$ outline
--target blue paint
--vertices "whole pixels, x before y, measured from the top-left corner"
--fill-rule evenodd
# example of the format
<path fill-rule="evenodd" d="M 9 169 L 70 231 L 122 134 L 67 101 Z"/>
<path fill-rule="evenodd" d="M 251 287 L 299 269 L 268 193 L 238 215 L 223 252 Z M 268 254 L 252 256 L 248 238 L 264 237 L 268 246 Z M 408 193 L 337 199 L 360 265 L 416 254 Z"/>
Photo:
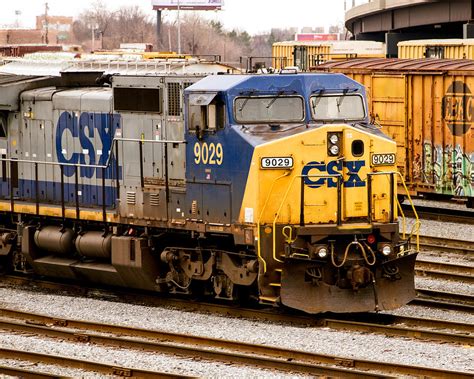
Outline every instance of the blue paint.
<path fill-rule="evenodd" d="M 108 159 L 112 146 L 112 142 L 115 131 L 120 125 L 120 115 L 116 114 L 83 112 L 78 119 L 74 112 L 69 112 L 65 111 L 59 117 L 56 129 L 56 151 L 58 162 L 63 163 L 76 164 L 105 165 Z M 79 139 L 82 150 L 88 150 L 85 154 L 82 152 L 73 152 L 68 160 L 63 152 L 64 148 L 62 144 L 63 137 L 65 133 L 70 133 L 71 137 Z M 94 176 L 98 179 L 102 179 L 102 169 L 98 169 L 91 167 L 81 167 L 78 175 L 82 178 L 93 178 Z M 116 159 L 112 156 L 109 167 L 105 171 L 105 179 L 113 179 L 117 177 L 116 172 Z M 98 135 L 102 144 L 102 152 L 98 160 L 94 144 L 94 135 Z M 64 166 L 64 176 L 71 177 L 75 175 L 75 168 L 70 166 Z M 119 179 L 122 179 L 122 167 L 119 165 Z"/>
<path fill-rule="evenodd" d="M 78 197 L 80 206 L 93 207 L 100 207 L 103 205 L 102 188 L 100 185 L 91 185 L 78 183 L 78 190 L 82 192 Z M 41 203 L 61 203 L 61 183 L 49 181 L 38 181 L 39 199 Z M 36 185 L 34 180 L 25 180 L 19 180 L 19 187 L 16 191 L 16 195 L 20 197 L 22 201 L 30 201 L 34 202 L 36 199 Z M 71 207 L 75 207 L 76 201 L 75 184 L 64 183 L 64 199 L 66 204 Z M 115 207 L 116 198 L 117 194 L 115 186 L 105 185 L 105 198 L 107 207 Z M 49 186 L 53 189 L 52 194 L 46 190 Z M 9 192 L 5 193 L 4 198 L 9 198 Z"/>
<path fill-rule="evenodd" d="M 334 160 L 326 164 L 323 162 L 312 161 L 305 165 L 302 170 L 302 175 L 305 176 L 304 181 L 305 185 L 311 188 L 319 188 L 326 185 L 330 188 L 334 188 L 337 187 L 337 180 L 334 178 L 317 178 L 318 175 L 339 175 L 343 174 L 343 170 L 345 167 L 348 178 L 342 183 L 346 188 L 357 187 L 366 187 L 366 182 L 362 180 L 358 174 L 361 168 L 365 166 L 365 161 L 348 161 Z"/>
<path fill-rule="evenodd" d="M 229 205 L 225 199 L 229 199 L 231 210 L 231 221 L 236 221 L 239 215 L 251 162 L 254 148 L 250 142 L 239 132 L 238 127 L 231 126 L 224 129 L 213 135 L 207 135 L 201 142 L 197 139 L 196 135 L 187 133 L 186 138 L 187 142 L 186 149 L 186 174 L 187 188 L 193 190 L 187 190 L 186 195 L 186 208 L 190 209 L 193 200 L 198 200 L 198 204 L 215 209 L 228 209 Z M 196 164 L 194 158 L 194 144 L 204 142 L 208 144 L 214 143 L 216 145 L 220 143 L 223 149 L 223 159 L 221 165 L 200 164 Z M 211 200 L 205 193 L 210 191 L 210 186 L 216 187 L 211 192 L 215 190 L 222 193 Z M 191 184 L 196 181 L 203 182 L 205 184 Z M 216 198 L 227 203 L 219 203 Z M 206 213 L 203 217 L 206 221 Z M 213 213 L 217 213 L 220 211 L 214 211 Z M 198 199 L 202 199 L 201 203 Z"/>
<path fill-rule="evenodd" d="M 238 125 L 232 112 L 235 99 L 240 96 L 275 95 L 279 93 L 300 96 L 305 100 L 305 119 L 301 122 L 302 126 L 311 123 L 310 97 L 322 93 L 327 94 L 348 91 L 352 94 L 360 94 L 366 103 L 365 88 L 355 81 L 341 74 L 325 74 L 271 75 L 233 75 L 229 76 L 211 75 L 185 89 L 185 105 L 189 104 L 189 95 L 195 93 L 215 93 L 218 100 L 226 105 L 226 127 L 214 133 L 204 132 L 202 142 L 198 140 L 195 134 L 189 132 L 188 120 L 185 121 L 186 139 L 186 177 L 188 188 L 192 182 L 192 191 L 186 191 L 186 210 L 191 209 L 191 201 L 202 199 L 201 204 L 212 208 L 212 212 L 217 212 L 226 204 L 221 204 L 227 198 L 225 191 L 229 191 L 232 205 L 232 222 L 237 221 L 245 192 L 253 152 L 257 146 L 308 130 L 304 126 L 286 134 L 278 133 L 247 133 L 245 125 Z M 220 143 L 223 148 L 224 156 L 222 165 L 196 164 L 194 160 L 194 146 L 196 142 L 211 144 Z M 318 162 L 311 162 L 303 171 L 309 172 L 315 170 L 320 173 L 339 174 L 343 169 L 342 163 L 335 162 L 326 166 Z M 350 187 L 365 186 L 365 182 L 361 181 L 358 172 L 362 166 L 357 162 L 345 167 L 350 171 L 345 186 Z M 306 184 L 316 189 L 326 183 L 330 186 L 336 186 L 336 180 L 307 178 Z M 221 202 L 216 201 L 212 204 L 206 204 L 205 192 L 214 193 L 209 185 L 222 192 L 217 196 Z M 201 215 L 200 219 L 206 220 L 206 215 Z M 196 181 L 201 181 L 206 184 L 197 184 Z M 312 122 L 311 127 L 319 127 Z M 365 122 L 370 121 L 366 117 Z"/>

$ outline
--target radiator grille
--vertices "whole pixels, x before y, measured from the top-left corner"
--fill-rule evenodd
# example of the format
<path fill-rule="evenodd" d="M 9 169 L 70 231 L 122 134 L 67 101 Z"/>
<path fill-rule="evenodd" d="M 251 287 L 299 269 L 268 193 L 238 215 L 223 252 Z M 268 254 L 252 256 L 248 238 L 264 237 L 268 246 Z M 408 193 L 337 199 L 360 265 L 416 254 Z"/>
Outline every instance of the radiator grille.
<path fill-rule="evenodd" d="M 159 206 L 160 204 L 160 194 L 158 193 L 154 193 L 150 194 L 150 205 L 153 206 Z"/>
<path fill-rule="evenodd" d="M 180 89 L 180 83 L 168 83 L 168 115 L 171 116 L 180 116 L 181 112 Z"/>
<path fill-rule="evenodd" d="M 136 192 L 127 192 L 126 197 L 126 201 L 128 205 L 135 205 L 136 203 Z"/>

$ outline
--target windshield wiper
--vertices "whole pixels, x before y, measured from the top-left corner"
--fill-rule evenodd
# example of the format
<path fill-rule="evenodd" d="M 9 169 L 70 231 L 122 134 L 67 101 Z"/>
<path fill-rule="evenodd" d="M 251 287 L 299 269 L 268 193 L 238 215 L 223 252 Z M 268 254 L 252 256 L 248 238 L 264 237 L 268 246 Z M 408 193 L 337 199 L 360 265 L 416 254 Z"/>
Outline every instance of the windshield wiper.
<path fill-rule="evenodd" d="M 268 110 L 271 107 L 276 100 L 278 98 L 285 92 L 283 91 L 279 91 L 278 93 L 271 101 L 266 107 Z"/>
<path fill-rule="evenodd" d="M 239 108 L 239 112 L 243 112 L 242 111 L 246 105 L 251 96 L 254 92 L 255 91 L 249 91 L 248 93 L 248 97 L 246 97 L 244 101 L 240 107 Z"/>
<path fill-rule="evenodd" d="M 343 90 L 343 94 L 336 99 L 337 109 L 338 107 L 338 112 L 340 112 L 340 107 L 342 104 L 345 97 L 349 91 L 349 89 L 347 88 Z"/>

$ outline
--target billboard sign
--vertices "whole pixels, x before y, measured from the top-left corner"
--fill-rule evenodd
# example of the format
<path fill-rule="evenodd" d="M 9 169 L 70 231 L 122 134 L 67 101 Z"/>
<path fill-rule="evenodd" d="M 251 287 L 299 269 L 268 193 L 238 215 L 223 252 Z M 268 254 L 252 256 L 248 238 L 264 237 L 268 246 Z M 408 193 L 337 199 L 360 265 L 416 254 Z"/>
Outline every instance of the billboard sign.
<path fill-rule="evenodd" d="M 165 9 L 172 10 L 177 10 L 179 5 L 179 9 L 184 10 L 221 10 L 224 2 L 224 0 L 152 0 L 153 10 L 161 10 Z"/>
<path fill-rule="evenodd" d="M 339 40 L 339 35 L 335 33 L 297 33 L 295 36 L 295 41 L 332 41 Z"/>

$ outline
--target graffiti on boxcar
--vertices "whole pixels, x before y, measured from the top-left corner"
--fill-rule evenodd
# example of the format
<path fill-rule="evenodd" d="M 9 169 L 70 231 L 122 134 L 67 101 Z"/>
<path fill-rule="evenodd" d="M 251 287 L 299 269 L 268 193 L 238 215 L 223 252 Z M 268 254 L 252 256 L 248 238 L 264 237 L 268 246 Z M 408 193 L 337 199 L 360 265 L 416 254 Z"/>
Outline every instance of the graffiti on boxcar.
<path fill-rule="evenodd" d="M 458 196 L 474 196 L 474 153 L 468 153 L 463 150 L 462 146 L 458 144 L 454 147 L 450 145 L 443 146 L 439 145 L 432 146 L 431 141 L 426 141 L 423 145 L 423 166 L 422 173 L 424 182 L 434 184 L 437 192 L 444 194 L 450 194 Z"/>
<path fill-rule="evenodd" d="M 473 96 L 470 89 L 466 83 L 459 81 L 453 81 L 442 100 L 442 106 L 443 118 L 451 132 L 455 136 L 462 136 L 468 132 L 474 121 L 474 103 Z"/>

